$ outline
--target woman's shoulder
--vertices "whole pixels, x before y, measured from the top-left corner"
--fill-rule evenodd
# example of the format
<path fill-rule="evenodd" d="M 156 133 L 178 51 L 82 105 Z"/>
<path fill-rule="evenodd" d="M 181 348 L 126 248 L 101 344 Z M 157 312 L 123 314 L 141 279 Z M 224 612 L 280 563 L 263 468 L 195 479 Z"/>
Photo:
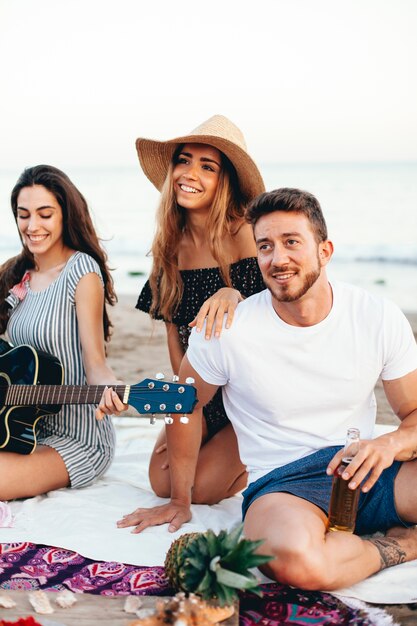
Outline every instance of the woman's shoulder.
<path fill-rule="evenodd" d="M 103 277 L 99 265 L 95 259 L 88 254 L 77 250 L 70 258 L 67 264 L 65 273 L 67 277 L 66 281 L 69 291 L 69 297 L 72 302 L 75 298 L 75 292 L 78 284 L 83 277 L 89 274 L 96 274 L 100 280 L 101 284 L 104 285 Z"/>
<path fill-rule="evenodd" d="M 244 221 L 232 234 L 233 258 L 242 259 L 256 256 L 256 246 L 251 225 Z"/>
<path fill-rule="evenodd" d="M 248 257 L 239 260 L 230 266 L 230 276 L 233 287 L 239 290 L 244 297 L 248 297 L 265 289 L 265 287 L 260 269 L 256 257 Z"/>
<path fill-rule="evenodd" d="M 87 253 L 80 251 L 74 251 L 67 264 L 68 271 L 79 271 L 83 273 L 95 272 L 101 275 L 100 267 L 97 261 L 91 256 Z"/>

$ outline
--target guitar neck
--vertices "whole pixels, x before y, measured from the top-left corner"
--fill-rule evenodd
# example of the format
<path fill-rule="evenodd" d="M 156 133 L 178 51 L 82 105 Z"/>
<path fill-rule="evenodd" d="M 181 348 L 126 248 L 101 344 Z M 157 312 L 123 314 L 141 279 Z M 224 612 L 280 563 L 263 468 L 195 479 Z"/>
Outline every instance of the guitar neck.
<path fill-rule="evenodd" d="M 83 385 L 79 386 L 71 385 L 9 385 L 6 396 L 6 405 L 13 406 L 59 405 L 84 404 L 98 404 L 106 387 L 105 385 Z M 128 402 L 130 385 L 111 385 L 117 394 L 124 403 Z"/>

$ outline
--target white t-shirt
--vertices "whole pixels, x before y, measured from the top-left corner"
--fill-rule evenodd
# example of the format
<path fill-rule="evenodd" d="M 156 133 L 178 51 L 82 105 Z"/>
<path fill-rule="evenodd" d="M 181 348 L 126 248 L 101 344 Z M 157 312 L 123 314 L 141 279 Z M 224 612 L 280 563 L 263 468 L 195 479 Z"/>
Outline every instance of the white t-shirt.
<path fill-rule="evenodd" d="M 318 324 L 307 327 L 292 326 L 284 322 L 273 309 L 271 295 L 268 289 L 248 298 L 238 306 L 231 329 L 223 330 L 220 339 L 204 340 L 204 332 L 191 334 L 187 355 L 192 366 L 207 383 L 223 386 L 224 405 L 237 435 L 242 462 L 246 465 L 252 482 L 273 469 L 303 457 L 324 447 L 343 444 L 349 427 L 359 427 L 362 438 L 372 438 L 376 415 L 374 387 L 380 375 L 385 381 L 402 377 L 417 368 L 417 346 L 409 323 L 398 307 L 389 301 L 373 295 L 355 286 L 333 282 L 333 306 L 328 316 Z"/>

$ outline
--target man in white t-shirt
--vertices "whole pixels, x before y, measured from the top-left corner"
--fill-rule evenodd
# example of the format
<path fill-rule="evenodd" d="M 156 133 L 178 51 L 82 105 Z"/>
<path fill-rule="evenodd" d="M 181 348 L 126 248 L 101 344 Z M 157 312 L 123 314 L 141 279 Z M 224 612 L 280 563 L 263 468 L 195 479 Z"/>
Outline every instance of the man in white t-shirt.
<path fill-rule="evenodd" d="M 249 485 L 244 494 L 245 536 L 265 540 L 261 550 L 275 558 L 261 569 L 277 581 L 306 589 L 338 589 L 363 579 L 383 568 L 417 557 L 417 509 L 417 347 L 408 321 L 395 305 L 354 286 L 329 281 L 325 271 L 333 250 L 318 200 L 309 193 L 294 189 L 281 189 L 260 195 L 248 208 L 247 217 L 253 226 L 260 267 L 267 290 L 245 300 L 237 308 L 232 326 L 212 341 L 205 340 L 204 333 L 193 332 L 179 377 L 195 377 L 200 407 L 207 403 L 218 387 L 222 386 L 225 408 L 236 432 L 241 459 L 249 471 Z M 139 531 L 147 526 L 167 522 L 172 532 L 190 519 L 190 506 L 201 432 L 201 408 L 196 409 L 186 429 L 178 422 L 167 428 L 171 489 L 170 503 L 150 510 L 138 509 L 129 520 Z M 361 432 L 360 449 L 342 476 L 352 489 L 362 489 L 355 533 L 327 532 L 327 515 L 333 470 L 340 464 L 347 428 L 358 427 Z M 372 439 L 376 412 L 374 387 L 380 375 L 390 404 L 402 422 L 395 432 Z M 386 536 L 364 540 L 357 535 L 384 531 Z"/>

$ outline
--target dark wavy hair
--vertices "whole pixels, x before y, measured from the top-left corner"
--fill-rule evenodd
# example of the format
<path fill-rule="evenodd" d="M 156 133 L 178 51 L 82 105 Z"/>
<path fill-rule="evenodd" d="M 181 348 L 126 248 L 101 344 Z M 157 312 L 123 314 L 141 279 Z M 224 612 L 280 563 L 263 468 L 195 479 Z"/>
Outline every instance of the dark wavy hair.
<path fill-rule="evenodd" d="M 72 249 L 86 253 L 96 260 L 100 268 L 104 284 L 105 302 L 113 306 L 117 300 L 112 277 L 107 264 L 107 255 L 101 246 L 99 239 L 95 231 L 85 198 L 64 172 L 52 166 L 46 165 L 38 165 L 24 170 L 13 189 L 11 195 L 11 206 L 16 221 L 17 219 L 17 202 L 20 191 L 24 188 L 40 185 L 53 194 L 62 209 L 63 221 L 63 241 L 65 245 Z M 5 262 L 0 268 L 0 333 L 4 333 L 8 323 L 9 305 L 5 300 L 11 287 L 20 282 L 27 270 L 35 267 L 34 257 L 24 244 L 22 251 L 16 256 Z M 103 306 L 103 315 L 104 338 L 108 342 L 112 325 L 107 313 L 106 306 Z"/>
<path fill-rule="evenodd" d="M 317 243 L 320 243 L 328 239 L 327 227 L 320 204 L 314 195 L 308 192 L 299 189 L 291 188 L 281 188 L 271 191 L 262 193 L 258 196 L 248 205 L 245 215 L 247 221 L 254 227 L 259 219 L 264 215 L 277 211 L 302 213 L 309 221 Z"/>

